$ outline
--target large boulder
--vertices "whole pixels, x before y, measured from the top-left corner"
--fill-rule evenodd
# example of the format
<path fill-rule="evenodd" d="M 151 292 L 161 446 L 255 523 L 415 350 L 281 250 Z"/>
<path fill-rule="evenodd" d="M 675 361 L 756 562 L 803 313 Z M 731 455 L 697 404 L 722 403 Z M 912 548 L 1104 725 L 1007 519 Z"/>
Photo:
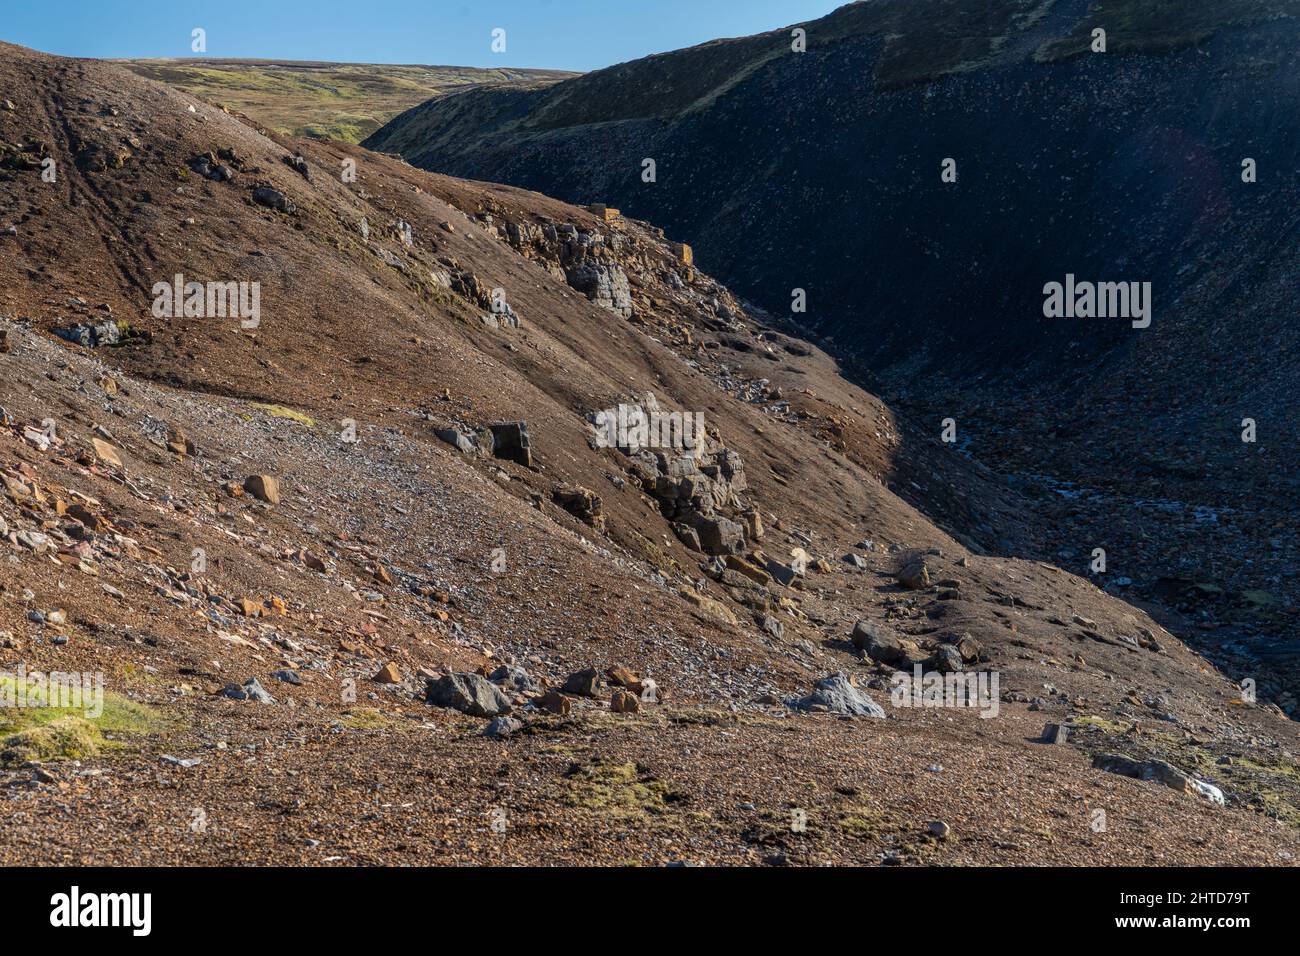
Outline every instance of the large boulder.
<path fill-rule="evenodd" d="M 899 569 L 896 575 L 897 582 L 906 590 L 923 590 L 931 586 L 930 570 L 924 558 L 918 556 L 906 560 Z"/>
<path fill-rule="evenodd" d="M 738 554 L 745 549 L 745 532 L 743 526 L 724 517 L 715 516 L 710 518 L 701 518 L 695 524 L 702 550 L 705 554 L 716 555 Z"/>
<path fill-rule="evenodd" d="M 586 488 L 566 484 L 557 487 L 553 492 L 553 499 L 563 509 L 597 530 L 604 531 L 605 521 L 602 499 Z"/>
<path fill-rule="evenodd" d="M 90 348 L 118 345 L 122 339 L 120 329 L 115 321 L 108 320 L 98 323 L 87 323 L 54 329 L 55 334 L 68 341 Z"/>
<path fill-rule="evenodd" d="M 538 694 L 542 692 L 542 687 L 525 669 L 516 665 L 502 664 L 488 676 L 488 680 L 508 691 L 520 694 Z"/>
<path fill-rule="evenodd" d="M 955 646 L 944 644 L 936 648 L 930 662 L 933 669 L 941 673 L 956 673 L 962 671 L 964 662 L 961 654 Z"/>
<path fill-rule="evenodd" d="M 843 673 L 836 673 L 818 681 L 810 695 L 788 702 L 790 709 L 802 711 L 885 719 L 885 711 L 863 691 L 855 687 Z"/>
<path fill-rule="evenodd" d="M 426 687 L 426 701 L 431 705 L 455 710 L 476 717 L 492 717 L 511 713 L 513 709 L 512 701 L 501 689 L 486 678 L 476 674 L 449 673 L 439 678 L 429 680 Z"/>
<path fill-rule="evenodd" d="M 457 428 L 437 428 L 433 431 L 437 438 L 451 445 L 464 454 L 475 454 L 476 446 L 471 438 Z"/>
<path fill-rule="evenodd" d="M 243 486 L 245 491 L 257 499 L 272 505 L 279 504 L 281 499 L 278 479 L 268 475 L 251 475 L 246 478 Z"/>
<path fill-rule="evenodd" d="M 569 675 L 561 690 L 566 694 L 592 698 L 599 696 L 601 684 L 601 674 L 594 668 L 587 668 Z"/>
<path fill-rule="evenodd" d="M 943 642 L 952 645 L 960 655 L 964 663 L 976 663 L 985 657 L 983 645 L 972 637 L 968 632 L 960 635 L 952 635 Z"/>
<path fill-rule="evenodd" d="M 530 442 L 527 423 L 523 421 L 491 424 L 489 427 L 493 437 L 493 453 L 496 458 L 512 461 L 525 467 L 531 467 L 532 463 Z"/>
<path fill-rule="evenodd" d="M 252 197 L 257 204 L 283 213 L 290 214 L 296 213 L 297 209 L 296 205 L 281 192 L 275 189 L 263 186 L 253 190 Z"/>
<path fill-rule="evenodd" d="M 1187 793 L 1203 792 L 1191 777 L 1167 762 L 1156 759 L 1141 761 L 1119 754 L 1097 754 L 1093 761 L 1093 768 L 1141 780 L 1155 782 L 1177 791 Z"/>
<path fill-rule="evenodd" d="M 888 665 L 905 666 L 910 662 L 909 651 L 913 645 L 900 639 L 890 627 L 863 620 L 857 622 L 850 638 L 856 649 L 863 652 L 874 661 Z"/>

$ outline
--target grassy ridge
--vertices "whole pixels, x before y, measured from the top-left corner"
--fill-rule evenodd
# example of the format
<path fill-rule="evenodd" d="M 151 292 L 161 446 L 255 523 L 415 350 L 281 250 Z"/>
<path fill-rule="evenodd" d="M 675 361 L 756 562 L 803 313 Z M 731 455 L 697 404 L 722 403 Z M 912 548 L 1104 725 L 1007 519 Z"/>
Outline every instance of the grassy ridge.
<path fill-rule="evenodd" d="M 1046 61 L 1057 60 L 1089 52 L 1092 40 L 1091 31 L 1098 26 L 1107 30 L 1108 48 L 1111 52 L 1138 52 L 1175 49 L 1200 43 L 1224 28 L 1252 24 L 1273 19 L 1300 15 L 1300 0 L 1205 0 L 1199 3 L 1188 0 L 1092 0 L 1086 15 L 1069 35 L 1046 45 L 1038 53 L 1036 58 Z"/>
<path fill-rule="evenodd" d="M 147 78 L 157 80 L 249 116 L 271 130 L 281 134 L 341 140 L 356 143 L 405 110 L 442 93 L 478 86 L 548 84 L 573 75 L 558 71 L 471 68 L 411 65 L 382 65 L 236 60 L 171 59 L 167 60 L 122 60 L 121 64 Z"/>

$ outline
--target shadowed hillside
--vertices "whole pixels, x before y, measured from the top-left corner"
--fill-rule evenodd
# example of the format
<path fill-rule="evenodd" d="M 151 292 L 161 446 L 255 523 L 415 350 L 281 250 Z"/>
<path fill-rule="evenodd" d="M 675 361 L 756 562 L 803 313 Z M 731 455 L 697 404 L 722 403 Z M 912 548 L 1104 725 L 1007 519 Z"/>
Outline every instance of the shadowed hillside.
<path fill-rule="evenodd" d="M 1294 174 L 1300 131 L 1293 105 L 1300 90 L 1300 5 L 1292 0 L 1174 3 L 1151 0 L 878 0 L 850 5 L 804 28 L 808 52 L 793 52 L 791 29 L 645 58 L 536 91 L 473 91 L 434 99 L 398 118 L 367 142 L 428 169 L 521 185 L 577 202 L 603 201 L 656 222 L 695 246 L 700 265 L 773 314 L 789 314 L 794 289 L 807 290 L 808 312 L 792 316 L 865 383 L 911 414 L 926 438 L 938 437 L 946 418 L 958 429 L 953 451 L 983 462 L 1030 498 L 1053 531 L 1043 555 L 1084 573 L 1096 548 L 1106 549 L 1109 569 L 1096 582 L 1178 613 L 1244 677 L 1283 666 L 1289 708 L 1300 659 L 1293 632 L 1300 609 L 1300 513 L 1297 509 L 1300 384 L 1291 356 L 1300 352 L 1295 255 L 1300 239 L 1300 186 Z M 1152 283 L 1152 323 L 1138 330 L 1127 318 L 1047 318 L 1044 287 L 1072 275 L 1081 281 Z M 657 182 L 641 179 L 645 158 L 656 160 Z M 1105 30 L 1106 52 L 1092 52 L 1097 29 Z M 941 178 L 946 159 L 954 160 L 955 182 Z M 1257 179 L 1243 182 L 1247 159 Z"/>

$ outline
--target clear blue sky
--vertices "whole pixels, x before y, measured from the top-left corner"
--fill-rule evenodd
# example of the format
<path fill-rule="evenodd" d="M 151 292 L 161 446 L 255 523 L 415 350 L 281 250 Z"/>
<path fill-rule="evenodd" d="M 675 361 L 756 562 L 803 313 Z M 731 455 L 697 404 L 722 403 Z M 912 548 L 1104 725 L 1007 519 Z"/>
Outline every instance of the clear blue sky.
<path fill-rule="evenodd" d="M 722 37 L 742 36 L 824 16 L 847 0 L 61 0 L 0 0 L 0 39 L 60 55 L 95 57 L 191 57 L 191 32 L 196 26 L 207 30 L 207 56 L 480 66 L 542 67 L 585 71 Z M 491 52 L 491 31 L 498 27 L 506 30 L 506 53 Z"/>

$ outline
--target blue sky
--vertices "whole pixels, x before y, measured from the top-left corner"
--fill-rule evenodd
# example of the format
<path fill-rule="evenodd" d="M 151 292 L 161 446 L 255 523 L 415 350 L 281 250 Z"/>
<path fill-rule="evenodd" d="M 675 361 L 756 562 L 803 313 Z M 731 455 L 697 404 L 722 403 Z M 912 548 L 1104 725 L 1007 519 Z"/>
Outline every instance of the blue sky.
<path fill-rule="evenodd" d="M 64 0 L 58 3 L 0 0 L 0 39 L 61 55 L 96 57 L 191 57 L 191 31 L 198 26 L 207 31 L 207 56 L 448 65 L 536 67 L 585 71 L 721 37 L 742 36 L 823 16 L 847 0 Z M 491 52 L 491 32 L 497 26 L 506 30 L 506 53 Z"/>

